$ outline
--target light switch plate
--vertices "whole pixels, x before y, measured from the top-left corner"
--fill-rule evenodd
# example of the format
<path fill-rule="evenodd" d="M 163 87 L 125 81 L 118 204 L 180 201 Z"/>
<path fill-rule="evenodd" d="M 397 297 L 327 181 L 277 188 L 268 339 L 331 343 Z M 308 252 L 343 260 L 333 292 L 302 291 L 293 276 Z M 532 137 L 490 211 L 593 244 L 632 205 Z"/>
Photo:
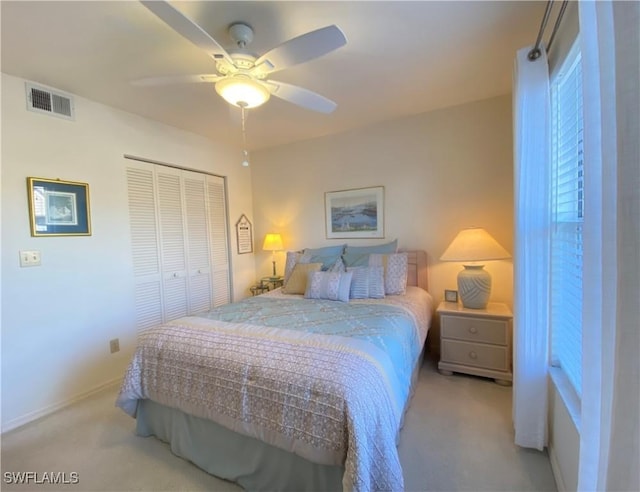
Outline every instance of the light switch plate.
<path fill-rule="evenodd" d="M 36 250 L 31 250 L 27 251 L 20 251 L 20 267 L 26 267 L 41 266 L 41 255 L 40 251 Z"/>

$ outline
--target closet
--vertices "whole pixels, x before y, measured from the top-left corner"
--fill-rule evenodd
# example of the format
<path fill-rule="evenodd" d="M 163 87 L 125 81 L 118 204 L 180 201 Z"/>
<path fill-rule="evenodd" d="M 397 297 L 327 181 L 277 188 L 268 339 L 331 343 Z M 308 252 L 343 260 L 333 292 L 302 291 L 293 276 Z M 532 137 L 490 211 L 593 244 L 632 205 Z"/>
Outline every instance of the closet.
<path fill-rule="evenodd" d="M 127 184 L 135 292 L 136 324 L 138 331 L 184 316 L 200 313 L 229 302 L 231 297 L 225 181 L 220 177 L 127 158 L 125 164 Z"/>

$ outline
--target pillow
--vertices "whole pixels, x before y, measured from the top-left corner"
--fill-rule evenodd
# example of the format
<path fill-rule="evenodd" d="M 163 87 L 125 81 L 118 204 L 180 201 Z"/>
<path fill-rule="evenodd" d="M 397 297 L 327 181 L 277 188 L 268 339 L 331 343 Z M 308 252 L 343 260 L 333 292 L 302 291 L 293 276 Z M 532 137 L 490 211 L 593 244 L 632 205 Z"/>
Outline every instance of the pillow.
<path fill-rule="evenodd" d="M 287 283 L 288 280 L 295 266 L 300 260 L 302 253 L 297 251 L 287 251 L 286 256 L 285 268 L 285 272 L 284 276 L 283 283 Z"/>
<path fill-rule="evenodd" d="M 286 282 L 283 283 L 282 292 L 286 294 L 304 294 L 306 290 L 308 277 L 309 273 L 312 272 L 320 271 L 322 264 L 320 263 L 297 263 Z"/>
<path fill-rule="evenodd" d="M 352 272 L 339 272 L 317 271 L 309 274 L 309 279 L 305 293 L 305 298 L 314 299 L 324 299 L 345 302 L 349 302 L 350 287 L 352 279 Z"/>
<path fill-rule="evenodd" d="M 384 266 L 384 277 L 385 295 L 405 294 L 408 272 L 408 254 L 406 253 L 382 254 L 371 254 L 369 257 L 369 266 Z"/>
<path fill-rule="evenodd" d="M 397 239 L 391 242 L 383 244 L 370 246 L 346 246 L 343 256 L 344 263 L 349 267 L 362 266 L 368 266 L 369 255 L 373 253 L 382 254 L 386 254 L 395 253 L 397 249 Z"/>
<path fill-rule="evenodd" d="M 345 272 L 346 270 L 344 263 L 341 257 L 338 257 L 338 258 L 335 262 L 327 271 L 336 272 Z"/>
<path fill-rule="evenodd" d="M 301 253 L 298 261 L 301 263 L 310 263 L 311 261 L 312 255 L 309 253 L 304 253 L 304 251 Z"/>
<path fill-rule="evenodd" d="M 371 267 L 348 267 L 347 271 L 353 274 L 350 291 L 350 298 L 356 299 L 377 298 L 384 298 L 385 294 L 384 283 L 384 270 L 382 266 L 373 266 Z"/>
<path fill-rule="evenodd" d="M 341 256 L 345 248 L 346 244 L 342 244 L 337 246 L 332 246 L 317 248 L 305 248 L 303 252 L 302 262 L 307 263 L 315 263 L 319 262 L 323 264 L 322 270 L 327 270 L 332 267 Z"/>

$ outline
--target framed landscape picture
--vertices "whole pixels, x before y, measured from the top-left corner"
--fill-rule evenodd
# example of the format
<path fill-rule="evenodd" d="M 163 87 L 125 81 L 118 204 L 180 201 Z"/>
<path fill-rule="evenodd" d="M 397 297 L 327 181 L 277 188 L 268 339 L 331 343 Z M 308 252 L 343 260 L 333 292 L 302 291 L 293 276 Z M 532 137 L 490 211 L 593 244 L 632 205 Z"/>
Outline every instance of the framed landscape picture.
<path fill-rule="evenodd" d="M 357 238 L 384 238 L 384 187 L 375 187 L 329 192 L 325 192 L 326 237 L 330 239 Z"/>
<path fill-rule="evenodd" d="M 27 180 L 31 235 L 40 236 L 91 235 L 89 196 L 88 183 L 83 183 L 42 178 L 28 177 Z"/>

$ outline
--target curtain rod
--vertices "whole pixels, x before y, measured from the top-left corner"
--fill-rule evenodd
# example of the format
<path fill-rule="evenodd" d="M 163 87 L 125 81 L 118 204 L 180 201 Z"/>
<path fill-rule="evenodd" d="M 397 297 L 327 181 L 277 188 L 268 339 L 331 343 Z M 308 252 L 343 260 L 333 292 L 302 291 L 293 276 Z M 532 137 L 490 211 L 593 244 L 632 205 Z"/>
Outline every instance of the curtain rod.
<path fill-rule="evenodd" d="M 534 47 L 528 54 L 528 60 L 533 61 L 540 57 L 541 53 L 540 47 L 542 39 L 552 8 L 553 0 L 548 0 L 537 38 Z M 546 51 L 549 52 L 554 39 L 567 6 L 569 0 L 563 0 L 562 4 L 559 11 L 550 37 L 546 47 Z"/>

